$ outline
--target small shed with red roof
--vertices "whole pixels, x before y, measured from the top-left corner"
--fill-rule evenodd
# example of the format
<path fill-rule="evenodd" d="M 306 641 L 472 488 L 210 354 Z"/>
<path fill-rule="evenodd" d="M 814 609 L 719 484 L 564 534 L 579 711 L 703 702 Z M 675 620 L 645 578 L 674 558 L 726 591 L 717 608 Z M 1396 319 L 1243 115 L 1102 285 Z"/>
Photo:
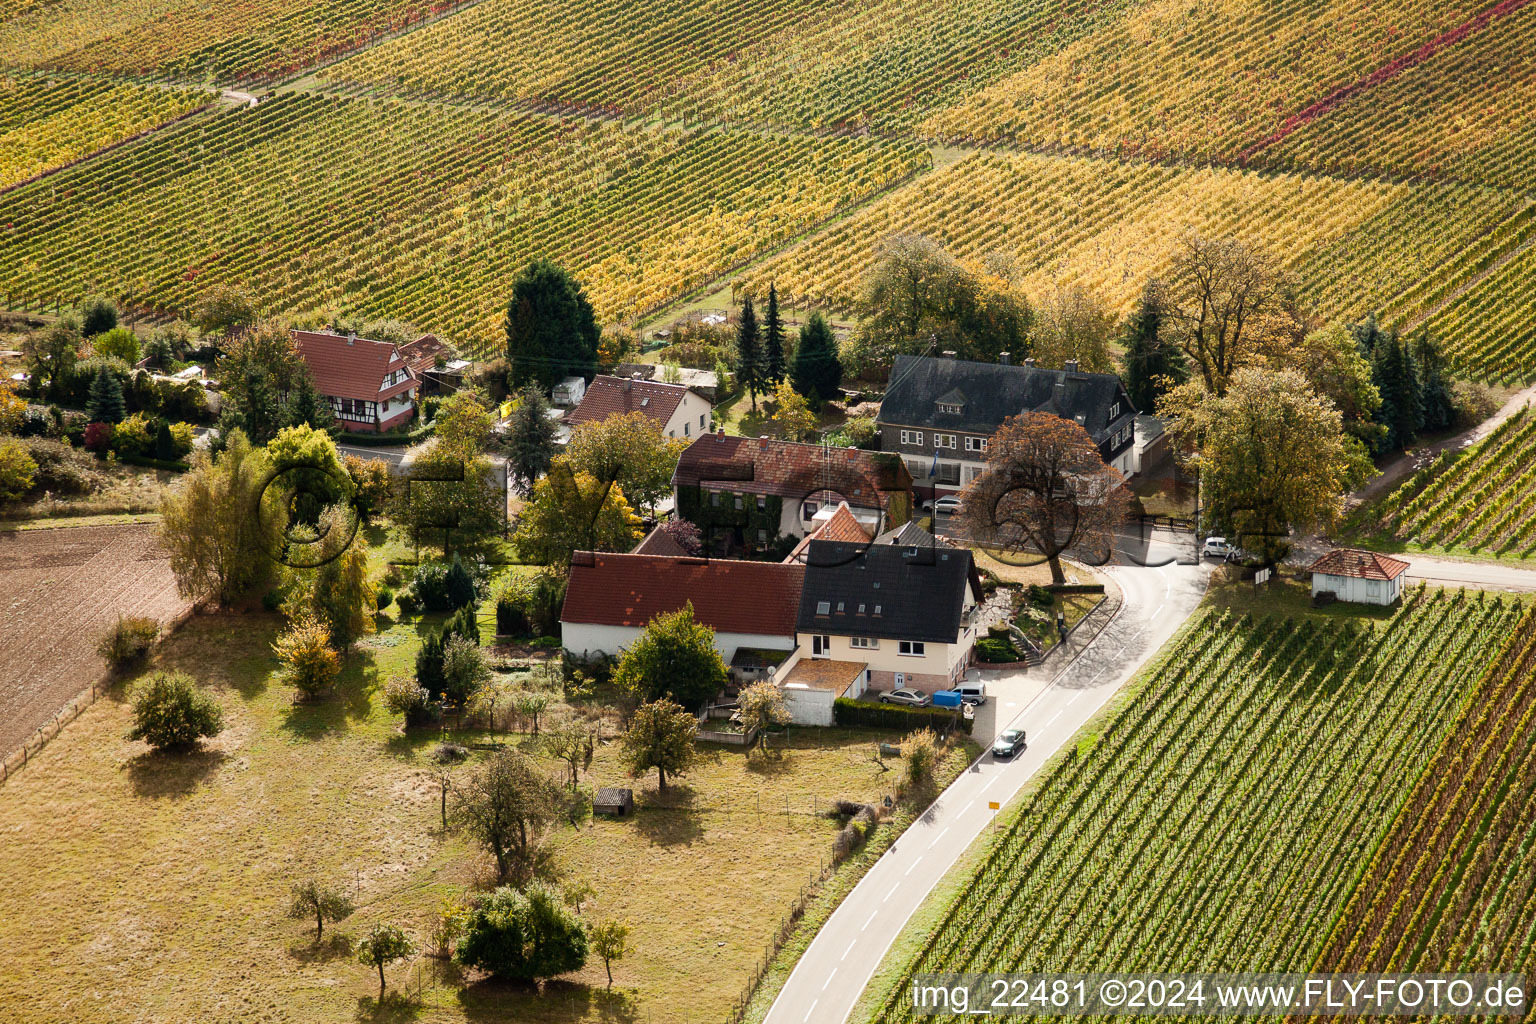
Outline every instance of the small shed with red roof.
<path fill-rule="evenodd" d="M 1326 553 L 1315 561 L 1310 568 L 1312 575 L 1312 592 L 1315 598 L 1319 593 L 1331 593 L 1340 601 L 1388 606 L 1400 598 L 1406 573 L 1410 566 L 1408 562 L 1374 552 L 1359 549 L 1337 548 Z"/>

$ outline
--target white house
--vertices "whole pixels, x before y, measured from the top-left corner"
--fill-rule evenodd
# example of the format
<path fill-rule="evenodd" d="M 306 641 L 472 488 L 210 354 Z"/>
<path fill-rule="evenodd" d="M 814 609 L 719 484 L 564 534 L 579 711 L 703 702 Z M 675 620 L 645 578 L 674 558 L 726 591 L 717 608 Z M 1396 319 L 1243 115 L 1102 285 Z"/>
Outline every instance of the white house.
<path fill-rule="evenodd" d="M 294 330 L 291 335 L 298 352 L 311 370 L 316 390 L 328 399 L 343 429 L 356 432 L 379 432 L 406 425 L 413 415 L 420 382 L 395 344 L 349 335 Z"/>
<path fill-rule="evenodd" d="M 1327 552 L 1311 565 L 1313 596 L 1325 592 L 1332 593 L 1341 601 L 1389 606 L 1400 598 L 1406 571 L 1411 567 L 1408 562 L 1365 550 L 1341 548 Z"/>
<path fill-rule="evenodd" d="M 795 648 L 795 624 L 805 572 L 803 565 L 628 553 L 576 552 L 573 556 L 561 618 L 563 648 L 579 657 L 619 656 L 657 615 L 677 611 L 691 601 L 697 620 L 715 630 L 715 644 L 727 665 L 758 667 L 764 659 L 774 660 L 778 651 L 786 656 Z"/>
<path fill-rule="evenodd" d="M 573 428 L 584 423 L 602 421 L 611 416 L 640 412 L 653 421 L 664 436 L 671 438 L 693 439 L 709 433 L 712 428 L 712 404 L 704 397 L 686 386 L 637 379 L 598 375 L 586 388 L 577 406 L 565 420 Z"/>

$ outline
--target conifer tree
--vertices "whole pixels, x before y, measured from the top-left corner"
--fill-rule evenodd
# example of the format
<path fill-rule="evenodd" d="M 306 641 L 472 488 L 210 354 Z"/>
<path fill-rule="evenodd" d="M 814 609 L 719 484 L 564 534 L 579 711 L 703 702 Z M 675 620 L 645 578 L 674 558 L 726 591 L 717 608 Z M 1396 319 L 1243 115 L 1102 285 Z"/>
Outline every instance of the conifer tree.
<path fill-rule="evenodd" d="M 837 395 L 843 372 L 835 338 L 829 324 L 820 312 L 815 312 L 801 330 L 791 372 L 791 383 L 795 390 L 814 403 L 833 398 Z"/>
<path fill-rule="evenodd" d="M 764 320 L 763 388 L 767 391 L 785 377 L 786 363 L 784 353 L 784 335 L 775 286 L 770 284 Z"/>
<path fill-rule="evenodd" d="M 121 384 L 115 374 L 111 373 L 106 365 L 101 365 L 90 387 L 88 405 L 89 418 L 91 422 L 110 423 L 115 424 L 121 422 L 126 416 L 126 407 Z"/>
<path fill-rule="evenodd" d="M 1451 427 L 1455 420 L 1454 401 L 1445 357 L 1426 329 L 1422 329 L 1412 342 L 1411 353 L 1417 376 L 1417 382 L 1422 418 L 1421 429 L 1430 432 L 1445 430 Z"/>
<path fill-rule="evenodd" d="M 1122 337 L 1124 351 L 1122 376 L 1131 402 L 1141 412 L 1152 414 L 1164 392 L 1188 379 L 1188 361 L 1182 350 L 1162 337 L 1161 332 L 1164 316 L 1160 290 L 1156 282 L 1149 282 L 1143 292 L 1137 309 L 1127 320 Z"/>
<path fill-rule="evenodd" d="M 748 391 L 751 397 L 753 411 L 757 411 L 757 395 L 764 386 L 764 369 L 762 357 L 760 331 L 750 294 L 744 296 L 738 327 L 737 338 L 738 362 L 737 377 L 740 385 Z"/>

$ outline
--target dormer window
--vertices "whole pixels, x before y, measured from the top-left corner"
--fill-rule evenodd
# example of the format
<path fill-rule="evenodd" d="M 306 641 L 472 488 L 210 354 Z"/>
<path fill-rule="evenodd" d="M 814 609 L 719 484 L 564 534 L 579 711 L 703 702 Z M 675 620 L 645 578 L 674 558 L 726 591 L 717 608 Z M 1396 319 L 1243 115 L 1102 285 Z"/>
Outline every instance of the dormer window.
<path fill-rule="evenodd" d="M 953 403 L 941 402 L 937 403 L 937 411 L 940 413 L 954 414 L 959 415 L 962 411 L 962 406 Z"/>
<path fill-rule="evenodd" d="M 1121 409 L 1121 403 L 1117 400 L 1111 407 L 1109 413 L 1109 419 L 1112 421 L 1120 415 Z"/>

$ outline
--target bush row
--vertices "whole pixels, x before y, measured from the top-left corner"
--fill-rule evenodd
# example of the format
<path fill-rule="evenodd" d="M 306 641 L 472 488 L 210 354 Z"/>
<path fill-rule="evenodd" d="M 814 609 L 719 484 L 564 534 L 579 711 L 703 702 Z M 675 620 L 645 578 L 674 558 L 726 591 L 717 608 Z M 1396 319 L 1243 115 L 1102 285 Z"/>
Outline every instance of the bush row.
<path fill-rule="evenodd" d="M 950 726 L 957 726 L 969 735 L 972 731 L 973 721 L 950 709 L 918 708 L 884 704 L 877 704 L 838 697 L 834 702 L 834 722 L 840 726 L 864 726 L 895 730 L 905 733 L 925 728 L 944 729 Z"/>

